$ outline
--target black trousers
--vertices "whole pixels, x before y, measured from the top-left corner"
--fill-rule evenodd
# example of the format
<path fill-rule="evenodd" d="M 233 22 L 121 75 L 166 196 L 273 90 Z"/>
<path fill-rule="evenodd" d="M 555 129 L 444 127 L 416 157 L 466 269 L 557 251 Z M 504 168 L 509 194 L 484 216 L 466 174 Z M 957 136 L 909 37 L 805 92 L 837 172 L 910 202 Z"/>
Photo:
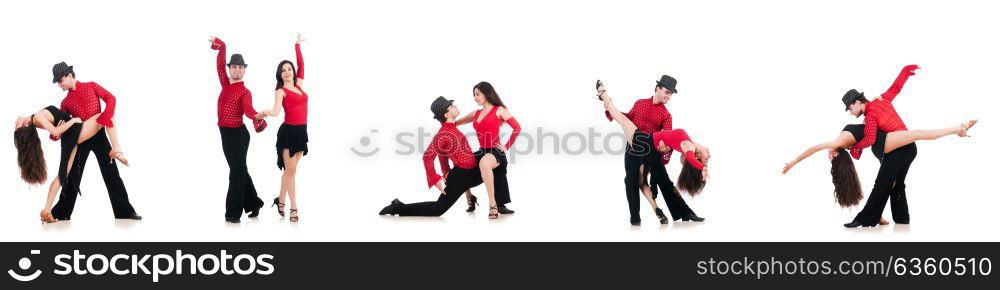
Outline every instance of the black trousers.
<path fill-rule="evenodd" d="M 77 154 L 68 176 L 68 182 L 77 186 L 81 186 L 82 175 L 90 152 L 93 152 L 96 158 L 106 187 L 108 192 L 115 218 L 127 218 L 136 212 L 129 201 L 127 192 L 119 173 L 116 160 L 112 159 L 109 155 L 112 148 L 103 127 L 90 139 L 78 145 Z M 63 186 L 59 200 L 51 211 L 55 218 L 65 220 L 71 217 L 78 194 L 72 186 Z"/>
<path fill-rule="evenodd" d="M 662 194 L 665 203 L 671 215 L 676 220 L 694 213 L 676 189 L 674 184 L 670 178 L 662 161 L 662 153 L 657 150 L 653 150 L 649 157 L 649 162 L 646 166 L 652 177 L 650 185 L 654 198 L 657 196 L 657 188 L 664 192 Z"/>
<path fill-rule="evenodd" d="M 250 136 L 245 124 L 243 126 L 236 128 L 219 127 L 220 131 L 223 152 L 230 169 L 229 174 L 229 183 L 226 200 L 226 217 L 239 219 L 243 212 L 249 212 L 260 208 L 265 204 L 259 197 L 249 174 L 246 162 L 247 158 Z"/>
<path fill-rule="evenodd" d="M 497 168 L 493 169 L 494 179 L 494 195 L 497 205 L 504 205 L 511 202 L 511 198 L 507 176 L 507 169 L 508 161 L 504 152 L 496 148 L 483 148 L 474 153 L 475 158 L 476 156 L 477 165 L 486 154 L 493 154 L 499 163 Z"/>
<path fill-rule="evenodd" d="M 899 223 L 908 223 L 910 219 L 905 190 L 905 180 L 909 169 L 917 154 L 917 147 L 914 142 L 884 155 L 876 178 L 874 187 L 864 207 L 854 219 L 864 225 L 874 225 L 878 223 L 884 210 L 887 200 L 890 204 L 894 222 Z"/>
<path fill-rule="evenodd" d="M 483 183 L 480 172 L 478 168 L 466 169 L 454 167 L 449 171 L 444 192 L 446 193 L 439 195 L 437 201 L 406 204 L 401 205 L 398 212 L 399 216 L 440 216 L 453 206 L 460 197 L 462 197 L 464 192 L 471 188 L 479 185 Z"/>

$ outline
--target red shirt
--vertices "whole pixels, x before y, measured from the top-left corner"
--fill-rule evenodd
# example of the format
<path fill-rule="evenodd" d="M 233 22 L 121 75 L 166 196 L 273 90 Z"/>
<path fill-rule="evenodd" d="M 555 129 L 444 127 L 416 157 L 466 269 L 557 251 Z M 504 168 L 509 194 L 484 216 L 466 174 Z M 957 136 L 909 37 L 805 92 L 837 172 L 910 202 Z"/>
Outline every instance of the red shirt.
<path fill-rule="evenodd" d="M 886 92 L 881 95 L 881 99 L 868 102 L 865 107 L 864 136 L 862 140 L 851 147 L 851 154 L 853 158 L 860 159 L 862 150 L 873 145 L 876 140 L 877 132 L 880 131 L 885 133 L 908 130 L 891 103 L 900 92 L 903 86 L 910 76 L 914 75 L 914 71 L 919 67 L 915 65 L 910 65 L 903 68 L 899 75 L 892 85 Z"/>
<path fill-rule="evenodd" d="M 252 96 L 249 90 L 244 86 L 243 82 L 231 83 L 226 71 L 226 44 L 220 39 L 216 38 L 215 42 L 211 48 L 219 51 L 217 58 L 217 71 L 222 90 L 219 94 L 217 106 L 218 121 L 217 125 L 221 127 L 236 128 L 243 125 L 242 115 L 253 120 L 257 113 L 252 104 Z"/>
<path fill-rule="evenodd" d="M 510 125 L 513 131 L 507 142 L 503 148 L 510 149 L 519 134 L 521 127 L 514 117 L 505 121 L 496 116 L 499 106 L 494 106 L 481 121 L 479 117 L 483 110 L 477 110 L 474 116 L 476 118 L 473 123 L 473 126 L 476 131 L 478 140 L 480 144 L 480 148 L 494 148 L 499 145 L 500 126 L 505 122 Z"/>
<path fill-rule="evenodd" d="M 442 174 L 446 175 L 450 168 L 448 162 L 450 160 L 458 167 L 465 169 L 471 169 L 476 168 L 476 161 L 466 138 L 457 128 L 456 123 L 449 123 L 445 122 L 433 138 L 431 143 L 426 150 L 423 157 L 424 165 L 427 177 L 428 187 L 431 187 L 443 177 L 435 172 L 434 160 L 437 156 L 441 165 Z"/>
<path fill-rule="evenodd" d="M 308 94 L 300 87 L 298 85 L 294 86 L 301 92 L 301 95 L 283 87 L 282 88 L 285 94 L 282 103 L 285 114 L 285 124 L 294 125 L 305 125 L 307 120 L 308 106 L 307 107 L 308 98 Z M 304 63 L 299 44 L 295 44 L 295 47 L 298 71 L 295 78 L 304 79 Z"/>
<path fill-rule="evenodd" d="M 628 113 L 624 114 L 637 126 L 637 130 L 651 135 L 660 131 L 672 130 L 672 116 L 666 108 L 664 104 L 654 104 L 651 96 L 650 98 L 642 99 L 636 101 Z M 663 154 L 662 163 L 667 164 L 671 158 L 672 150 Z M 609 121 L 613 120 L 609 112 L 605 112 Z"/>
<path fill-rule="evenodd" d="M 61 103 L 61 109 L 72 116 L 86 120 L 101 112 L 102 114 L 97 120 L 98 123 L 107 127 L 113 127 L 114 125 L 111 120 L 115 111 L 116 97 L 95 82 L 76 82 L 76 88 L 68 91 L 66 96 Z M 103 100 L 106 106 L 103 114 L 99 100 Z"/>

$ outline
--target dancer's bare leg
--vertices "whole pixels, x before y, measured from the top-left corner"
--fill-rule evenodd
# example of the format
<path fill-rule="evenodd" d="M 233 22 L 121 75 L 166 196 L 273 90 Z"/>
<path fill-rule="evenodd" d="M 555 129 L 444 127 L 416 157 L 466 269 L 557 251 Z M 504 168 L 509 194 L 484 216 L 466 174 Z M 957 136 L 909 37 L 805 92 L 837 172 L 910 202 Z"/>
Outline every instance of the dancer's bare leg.
<path fill-rule="evenodd" d="M 489 211 L 489 219 L 494 219 L 498 218 L 498 211 L 495 196 L 494 175 L 493 170 L 499 166 L 499 164 L 495 156 L 488 153 L 480 160 L 479 167 L 483 181 L 487 190 L 490 210 Z"/>
<path fill-rule="evenodd" d="M 886 136 L 885 153 L 889 153 L 894 150 L 918 141 L 924 141 L 935 140 L 950 135 L 958 135 L 962 132 L 964 127 L 966 131 L 970 128 L 975 125 L 977 121 L 973 120 L 962 125 L 942 129 L 928 130 L 915 130 L 890 132 Z"/>
<path fill-rule="evenodd" d="M 112 157 L 127 166 L 130 164 L 124 156 L 124 154 L 121 150 L 118 142 L 117 127 L 106 127 L 100 124 L 96 121 L 101 115 L 103 113 L 99 113 L 82 123 L 81 132 L 77 143 L 81 143 L 93 137 L 101 128 L 105 128 L 105 130 L 109 139 L 112 144 L 112 153 L 116 153 Z M 115 122 L 114 117 L 111 122 Z"/>
<path fill-rule="evenodd" d="M 605 108 L 609 114 L 622 128 L 626 138 L 626 140 L 630 145 L 634 134 L 637 129 L 636 125 L 626 116 L 618 110 L 611 100 L 612 99 L 605 94 L 601 97 L 604 101 Z"/>
<path fill-rule="evenodd" d="M 281 187 L 282 192 L 279 195 L 279 202 L 284 203 L 286 193 L 290 202 L 290 207 L 289 220 L 296 223 L 298 219 L 298 210 L 296 198 L 295 180 L 297 168 L 297 164 L 303 155 L 303 152 L 297 152 L 294 156 L 290 156 L 288 149 L 283 149 L 282 153 L 282 157 L 284 160 L 285 168 L 282 176 Z"/>

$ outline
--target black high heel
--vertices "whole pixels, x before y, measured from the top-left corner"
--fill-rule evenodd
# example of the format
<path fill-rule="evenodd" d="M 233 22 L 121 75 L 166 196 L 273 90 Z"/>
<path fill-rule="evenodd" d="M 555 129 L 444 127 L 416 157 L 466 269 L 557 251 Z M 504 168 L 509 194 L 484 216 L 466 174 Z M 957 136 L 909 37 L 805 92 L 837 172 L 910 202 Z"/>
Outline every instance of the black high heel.
<path fill-rule="evenodd" d="M 467 212 L 471 213 L 475 211 L 476 207 L 478 204 L 478 200 L 476 196 L 472 195 L 470 200 L 467 202 L 469 206 L 466 211 Z"/>
<path fill-rule="evenodd" d="M 603 84 L 604 83 L 600 80 L 597 80 L 595 89 L 599 89 Z M 599 90 L 597 96 L 597 98 L 598 100 L 603 102 L 603 99 L 601 99 L 601 95 L 605 92 Z"/>
<path fill-rule="evenodd" d="M 277 206 L 278 208 L 277 207 L 278 214 L 282 217 L 286 216 L 285 215 L 284 208 L 285 204 L 279 202 L 279 198 L 275 197 L 273 201 L 272 207 Z"/>
<path fill-rule="evenodd" d="M 659 220 L 660 224 L 667 224 L 669 223 L 669 219 L 668 218 L 660 208 L 656 208 L 655 211 L 656 215 Z"/>

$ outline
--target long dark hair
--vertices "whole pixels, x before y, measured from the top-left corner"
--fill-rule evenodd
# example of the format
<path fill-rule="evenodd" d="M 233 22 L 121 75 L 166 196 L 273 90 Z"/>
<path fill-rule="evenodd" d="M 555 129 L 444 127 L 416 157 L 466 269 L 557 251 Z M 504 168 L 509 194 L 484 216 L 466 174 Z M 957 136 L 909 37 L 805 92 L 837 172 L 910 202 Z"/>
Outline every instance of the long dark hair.
<path fill-rule="evenodd" d="M 278 90 L 282 88 L 284 84 L 284 81 L 281 76 L 282 72 L 282 68 L 285 63 L 290 64 L 293 70 L 293 85 L 297 85 L 297 69 L 294 64 L 294 63 L 288 60 L 282 60 L 278 65 L 276 73 L 276 79 L 277 81 L 275 90 Z"/>
<path fill-rule="evenodd" d="M 685 158 L 681 158 L 682 162 L 682 169 L 678 179 L 677 188 L 686 192 L 693 197 L 699 194 L 707 183 L 703 179 L 703 175 L 702 171 L 697 169 L 688 162 Z"/>
<path fill-rule="evenodd" d="M 21 178 L 26 182 L 30 184 L 40 184 L 44 183 L 47 177 L 47 171 L 46 164 L 42 150 L 40 141 L 35 125 L 29 126 L 16 129 L 14 133 L 14 141 L 17 152 L 17 160 L 21 173 Z"/>
<path fill-rule="evenodd" d="M 507 108 L 501 100 L 498 94 L 492 85 L 489 82 L 483 81 L 474 86 L 474 91 L 477 90 L 482 93 L 485 97 L 486 101 L 492 105 Z"/>
<path fill-rule="evenodd" d="M 845 149 L 837 149 L 837 156 L 831 160 L 831 173 L 835 191 L 834 195 L 838 203 L 842 207 L 849 207 L 859 204 L 863 197 L 863 193 L 855 167 L 852 160 Z"/>

